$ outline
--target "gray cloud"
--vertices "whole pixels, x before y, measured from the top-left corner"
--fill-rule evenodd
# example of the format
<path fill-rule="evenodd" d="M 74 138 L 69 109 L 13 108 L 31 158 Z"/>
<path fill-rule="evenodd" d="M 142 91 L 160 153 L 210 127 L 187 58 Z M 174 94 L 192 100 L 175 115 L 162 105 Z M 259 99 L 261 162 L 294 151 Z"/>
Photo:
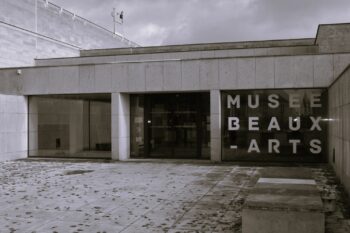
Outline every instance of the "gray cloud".
<path fill-rule="evenodd" d="M 318 24 L 327 23 L 350 22 L 350 1 L 344 0 L 220 0 L 108 0 L 101 1 L 97 0 L 53 0 L 53 2 L 109 29 L 112 29 L 112 19 L 110 15 L 113 7 L 117 7 L 117 10 L 125 10 L 125 19 L 123 27 L 119 29 L 126 37 L 144 46 L 151 45 L 194 43 L 203 43 L 229 41 L 255 40 L 314 37 Z"/>

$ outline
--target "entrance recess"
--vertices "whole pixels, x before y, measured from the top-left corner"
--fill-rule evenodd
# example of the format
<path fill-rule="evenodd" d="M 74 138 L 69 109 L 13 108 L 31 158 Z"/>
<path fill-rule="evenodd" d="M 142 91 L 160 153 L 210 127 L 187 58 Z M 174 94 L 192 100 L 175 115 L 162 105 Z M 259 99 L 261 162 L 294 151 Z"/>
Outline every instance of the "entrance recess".
<path fill-rule="evenodd" d="M 179 94 L 154 94 L 142 95 L 143 103 L 143 140 L 139 140 L 141 135 L 132 135 L 131 142 L 131 157 L 138 157 L 163 158 L 206 158 L 209 154 L 208 141 L 209 143 L 209 95 L 206 93 L 183 93 Z M 133 108 L 133 99 L 131 103 L 132 114 L 131 131 L 136 134 L 142 130 L 136 128 L 137 122 L 141 123 L 140 115 L 135 117 L 135 108 Z M 142 98 L 138 94 L 136 98 Z M 137 152 L 135 146 L 139 147 Z M 134 142 L 138 139 L 138 143 Z"/>

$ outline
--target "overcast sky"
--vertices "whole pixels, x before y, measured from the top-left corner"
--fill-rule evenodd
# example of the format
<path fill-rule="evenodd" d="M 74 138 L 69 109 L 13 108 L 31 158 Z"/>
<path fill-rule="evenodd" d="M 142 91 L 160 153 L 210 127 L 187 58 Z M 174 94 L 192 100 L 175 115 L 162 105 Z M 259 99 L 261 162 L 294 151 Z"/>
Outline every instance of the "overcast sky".
<path fill-rule="evenodd" d="M 124 25 L 117 30 L 123 33 L 125 37 L 143 46 L 198 43 L 216 42 L 261 40 L 274 39 L 303 38 L 315 37 L 318 24 L 346 22 L 350 22 L 350 0 L 344 0 L 50 0 L 54 3 L 96 23 L 112 31 L 113 27 L 111 13 L 114 6 L 119 11 L 124 10 Z"/>

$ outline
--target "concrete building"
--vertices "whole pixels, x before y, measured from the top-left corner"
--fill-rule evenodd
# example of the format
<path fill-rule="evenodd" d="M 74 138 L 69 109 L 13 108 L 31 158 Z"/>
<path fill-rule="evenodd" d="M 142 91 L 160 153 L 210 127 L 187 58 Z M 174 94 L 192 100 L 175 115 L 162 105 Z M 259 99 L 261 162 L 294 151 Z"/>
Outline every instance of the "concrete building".
<path fill-rule="evenodd" d="M 33 65 L 34 58 L 64 57 L 71 56 L 78 56 L 81 49 L 111 48 L 120 47 L 132 47 L 137 46 L 137 44 L 83 18 L 56 5 L 44 0 L 1 0 L 0 3 L 0 67 L 20 66 L 27 65 Z"/>
<path fill-rule="evenodd" d="M 300 163 L 307 162 L 328 162 L 333 165 L 343 183 L 350 190 L 349 130 L 349 104 L 350 24 L 335 24 L 331 25 L 320 25 L 315 38 L 286 40 L 222 43 L 129 48 L 80 50 L 80 56 L 48 59 L 35 59 L 35 66 L 26 67 L 4 68 L 0 70 L 1 114 L 0 126 L 1 134 L 1 160 L 29 157 L 56 157 L 109 158 L 115 160 L 127 160 L 131 158 L 174 158 L 209 159 L 216 162 L 227 161 L 271 161 Z"/>

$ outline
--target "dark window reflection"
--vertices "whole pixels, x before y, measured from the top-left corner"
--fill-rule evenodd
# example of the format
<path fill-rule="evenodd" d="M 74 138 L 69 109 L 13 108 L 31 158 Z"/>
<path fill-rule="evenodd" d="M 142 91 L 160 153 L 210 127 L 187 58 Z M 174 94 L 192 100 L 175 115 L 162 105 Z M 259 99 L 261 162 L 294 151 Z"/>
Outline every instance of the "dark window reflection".
<path fill-rule="evenodd" d="M 223 91 L 221 95 L 222 101 L 222 130 L 223 138 L 222 159 L 226 161 L 241 160 L 291 161 L 303 161 L 308 162 L 319 161 L 323 161 L 327 150 L 326 146 L 327 124 L 327 92 L 323 89 L 307 89 L 293 90 L 255 90 L 233 91 Z M 231 130 L 228 128 L 231 124 Z"/>
<path fill-rule="evenodd" d="M 185 158 L 209 158 L 209 142 L 210 138 L 209 125 L 209 93 L 175 93 L 173 94 L 157 94 L 135 95 L 131 95 L 131 157 L 146 157 Z"/>

